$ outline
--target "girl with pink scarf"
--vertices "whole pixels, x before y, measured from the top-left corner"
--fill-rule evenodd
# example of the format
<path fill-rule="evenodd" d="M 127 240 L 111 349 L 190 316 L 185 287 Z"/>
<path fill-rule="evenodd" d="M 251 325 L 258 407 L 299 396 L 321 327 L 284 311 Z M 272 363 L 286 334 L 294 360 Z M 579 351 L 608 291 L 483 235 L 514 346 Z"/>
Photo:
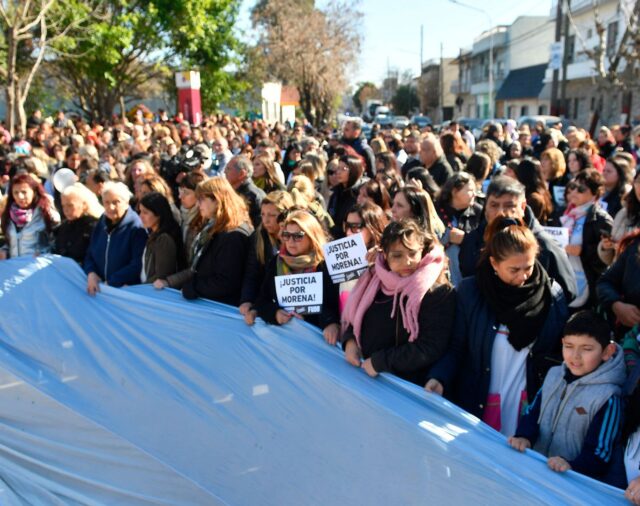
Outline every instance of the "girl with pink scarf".
<path fill-rule="evenodd" d="M 382 252 L 378 254 L 375 265 L 359 279 L 349 298 L 342 317 L 342 342 L 346 361 L 357 367 L 361 367 L 372 377 L 381 372 L 389 372 L 414 383 L 423 385 L 431 365 L 444 355 L 447 349 L 454 319 L 455 303 L 455 292 L 446 278 L 446 258 L 443 248 L 432 235 L 424 231 L 411 219 L 389 224 L 385 229 L 381 241 Z"/>

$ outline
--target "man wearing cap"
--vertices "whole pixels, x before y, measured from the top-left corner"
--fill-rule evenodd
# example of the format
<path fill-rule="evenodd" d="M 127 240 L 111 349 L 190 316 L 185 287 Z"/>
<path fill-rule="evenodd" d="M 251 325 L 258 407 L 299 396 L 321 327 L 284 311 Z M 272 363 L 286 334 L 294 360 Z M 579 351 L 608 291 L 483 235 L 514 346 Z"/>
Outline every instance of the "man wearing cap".
<path fill-rule="evenodd" d="M 245 155 L 236 155 L 227 164 L 225 168 L 224 173 L 227 179 L 236 192 L 245 199 L 254 228 L 257 228 L 261 221 L 261 204 L 263 199 L 266 195 L 264 191 L 256 186 L 252 181 L 253 169 L 252 163 Z"/>

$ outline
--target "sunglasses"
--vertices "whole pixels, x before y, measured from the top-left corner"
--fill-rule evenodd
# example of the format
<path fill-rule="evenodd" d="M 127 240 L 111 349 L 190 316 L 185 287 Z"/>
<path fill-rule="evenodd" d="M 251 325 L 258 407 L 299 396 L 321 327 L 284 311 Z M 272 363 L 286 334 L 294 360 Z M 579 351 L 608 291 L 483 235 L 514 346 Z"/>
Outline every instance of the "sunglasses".
<path fill-rule="evenodd" d="M 295 233 L 291 233 L 287 231 L 283 231 L 281 235 L 282 235 L 282 238 L 283 242 L 287 242 L 289 239 L 293 239 L 294 242 L 301 242 L 305 236 L 305 232 L 301 231 Z"/>
<path fill-rule="evenodd" d="M 327 174 L 330 176 L 332 176 L 336 174 L 336 171 L 334 170 L 327 170 Z"/>
<path fill-rule="evenodd" d="M 572 191 L 572 190 L 576 190 L 580 193 L 584 193 L 589 190 L 588 189 L 584 184 L 579 184 L 574 182 L 567 184 L 567 190 Z"/>
<path fill-rule="evenodd" d="M 364 227 L 364 223 L 363 223 L 344 222 L 344 227 L 345 231 L 349 230 L 353 232 L 357 232 L 363 229 Z"/>

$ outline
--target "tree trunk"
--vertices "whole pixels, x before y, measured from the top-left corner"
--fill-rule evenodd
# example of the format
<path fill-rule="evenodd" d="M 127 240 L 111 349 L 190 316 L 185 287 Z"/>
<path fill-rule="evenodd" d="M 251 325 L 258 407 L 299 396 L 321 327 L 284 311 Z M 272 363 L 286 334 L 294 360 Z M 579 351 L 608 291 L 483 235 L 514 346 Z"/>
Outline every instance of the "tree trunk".
<path fill-rule="evenodd" d="M 24 133 L 26 133 L 27 119 L 25 108 L 26 97 L 23 93 L 20 84 L 19 80 L 16 79 L 15 84 L 16 89 L 15 92 L 15 96 L 16 122 L 19 126 L 20 130 Z"/>
<path fill-rule="evenodd" d="M 15 110 L 16 97 L 15 94 L 15 82 L 17 79 L 16 73 L 17 51 L 17 43 L 15 29 L 12 27 L 7 33 L 7 72 L 6 95 L 7 127 L 11 135 L 15 135 L 15 119 L 16 121 Z"/>

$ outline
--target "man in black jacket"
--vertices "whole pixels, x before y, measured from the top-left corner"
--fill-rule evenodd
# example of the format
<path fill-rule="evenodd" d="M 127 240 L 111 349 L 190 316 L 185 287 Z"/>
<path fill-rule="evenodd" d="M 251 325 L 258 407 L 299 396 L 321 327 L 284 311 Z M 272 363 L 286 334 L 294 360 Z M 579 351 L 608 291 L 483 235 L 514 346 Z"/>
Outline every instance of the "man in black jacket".
<path fill-rule="evenodd" d="M 577 296 L 577 286 L 575 276 L 566 253 L 542 227 L 526 203 L 524 186 L 515 179 L 505 176 L 498 176 L 493 178 L 487 190 L 484 217 L 478 228 L 466 234 L 461 245 L 459 256 L 461 274 L 465 277 L 473 275 L 484 244 L 484 234 L 487 224 L 498 216 L 504 216 L 519 219 L 531 230 L 539 243 L 540 249 L 538 259 L 550 277 L 555 279 L 561 286 L 569 303 Z"/>
<path fill-rule="evenodd" d="M 254 229 L 260 224 L 261 218 L 261 204 L 263 199 L 266 195 L 264 191 L 256 186 L 252 181 L 253 169 L 252 163 L 245 155 L 237 155 L 230 160 L 225 167 L 224 172 L 227 179 L 236 192 L 245 199 Z"/>
<path fill-rule="evenodd" d="M 417 131 L 414 130 L 409 133 L 405 140 L 404 149 L 408 156 L 407 160 L 403 165 L 401 169 L 402 178 L 406 180 L 408 172 L 412 169 L 422 166 L 422 163 L 420 159 L 420 140 L 421 134 Z"/>
<path fill-rule="evenodd" d="M 361 121 L 358 119 L 349 119 L 343 125 L 343 136 L 341 140 L 342 143 L 351 147 L 364 159 L 366 166 L 366 173 L 369 178 L 375 178 L 375 156 L 373 151 L 362 134 L 361 125 Z"/>
<path fill-rule="evenodd" d="M 440 188 L 447 180 L 454 175 L 454 171 L 446 159 L 439 141 L 433 134 L 426 134 L 422 141 L 420 149 L 420 157 L 423 165 L 430 173 Z"/>

